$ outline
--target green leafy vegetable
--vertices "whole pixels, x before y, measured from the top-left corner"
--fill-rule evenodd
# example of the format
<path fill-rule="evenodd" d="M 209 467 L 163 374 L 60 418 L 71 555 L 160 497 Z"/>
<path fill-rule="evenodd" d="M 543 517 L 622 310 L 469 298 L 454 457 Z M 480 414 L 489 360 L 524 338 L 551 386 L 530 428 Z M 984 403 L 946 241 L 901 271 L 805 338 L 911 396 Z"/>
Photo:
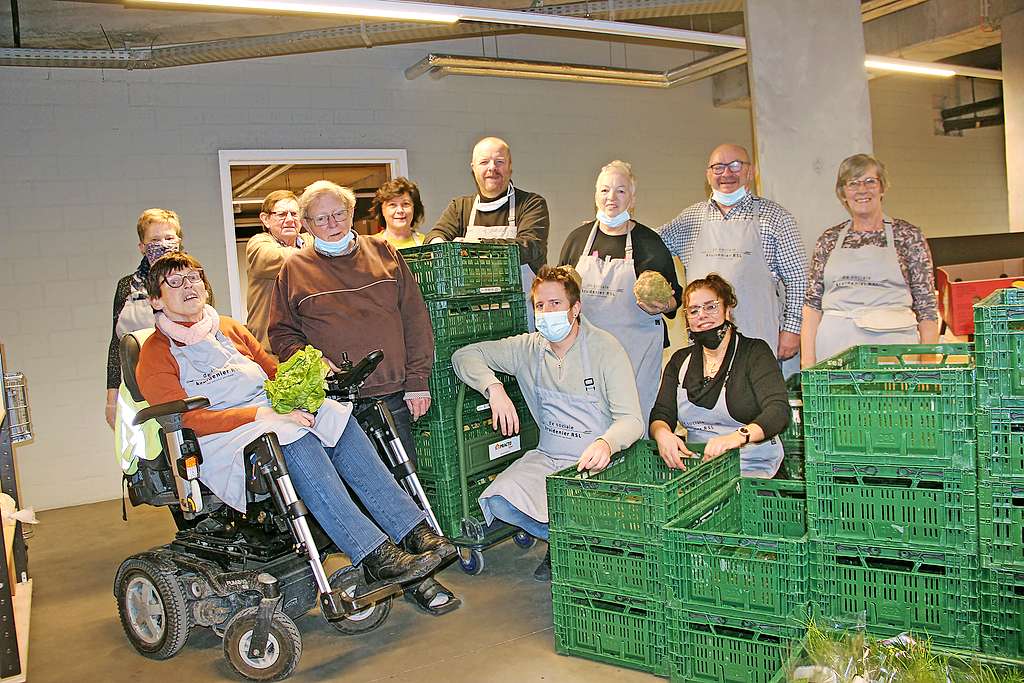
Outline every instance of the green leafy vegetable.
<path fill-rule="evenodd" d="M 328 372 L 328 367 L 324 361 L 322 352 L 308 344 L 304 349 L 297 351 L 286 361 L 279 365 L 275 379 L 266 381 L 264 386 L 272 407 L 277 412 L 283 414 L 296 409 L 301 409 L 312 413 L 319 409 L 326 397 L 324 380 Z"/>

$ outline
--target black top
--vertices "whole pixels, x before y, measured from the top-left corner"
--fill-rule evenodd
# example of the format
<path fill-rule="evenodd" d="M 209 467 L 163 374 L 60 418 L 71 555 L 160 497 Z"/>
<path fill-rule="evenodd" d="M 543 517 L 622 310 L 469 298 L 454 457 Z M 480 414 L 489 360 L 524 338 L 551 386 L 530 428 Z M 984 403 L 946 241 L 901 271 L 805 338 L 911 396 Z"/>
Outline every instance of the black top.
<path fill-rule="evenodd" d="M 768 439 L 781 433 L 789 424 L 790 412 L 784 379 L 778 362 L 770 347 L 764 340 L 745 337 L 734 330 L 737 337 L 735 356 L 731 371 L 726 382 L 726 406 L 730 417 L 744 424 L 758 424 Z M 664 371 L 662 382 L 649 422 L 664 421 L 674 429 L 678 425 L 677 404 L 677 388 L 680 382 L 680 371 L 685 360 L 696 349 L 691 365 L 698 364 L 703 374 L 703 356 L 698 345 L 692 345 L 674 353 Z M 728 364 L 724 363 L 719 373 L 726 372 Z M 716 402 L 719 395 L 715 395 L 711 399 Z"/>
<path fill-rule="evenodd" d="M 671 254 L 658 234 L 647 226 L 636 223 L 632 230 L 634 267 L 637 276 L 646 271 L 652 270 L 660 273 L 669 283 L 674 293 L 677 304 L 681 299 L 683 287 L 679 284 Z M 585 247 L 594 223 L 590 221 L 575 229 L 570 233 L 563 245 L 558 265 L 576 265 Z M 626 235 L 606 235 L 599 227 L 590 253 L 602 258 L 625 259 Z M 667 328 L 666 328 L 664 346 L 669 347 Z M 664 315 L 671 318 L 675 318 L 675 310 Z"/>
<path fill-rule="evenodd" d="M 121 382 L 121 370 L 119 344 L 120 340 L 117 335 L 116 330 L 118 319 L 124 307 L 132 288 L 132 281 L 143 268 L 140 263 L 140 269 L 121 278 L 116 285 L 113 301 L 113 318 L 111 338 L 108 349 L 107 374 L 107 389 L 118 389 Z M 148 273 L 148 263 L 144 256 L 142 260 L 146 265 L 145 269 Z"/>

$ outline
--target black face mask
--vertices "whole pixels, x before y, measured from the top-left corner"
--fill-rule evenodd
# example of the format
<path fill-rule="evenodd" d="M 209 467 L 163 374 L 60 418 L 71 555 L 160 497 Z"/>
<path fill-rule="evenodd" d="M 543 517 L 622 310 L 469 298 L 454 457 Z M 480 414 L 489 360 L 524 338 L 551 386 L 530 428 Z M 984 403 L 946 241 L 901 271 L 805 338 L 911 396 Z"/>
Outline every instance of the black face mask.
<path fill-rule="evenodd" d="M 719 347 L 727 332 L 732 325 L 727 319 L 719 326 L 702 331 L 696 331 L 690 330 L 689 334 L 694 343 L 707 349 L 714 350 Z"/>

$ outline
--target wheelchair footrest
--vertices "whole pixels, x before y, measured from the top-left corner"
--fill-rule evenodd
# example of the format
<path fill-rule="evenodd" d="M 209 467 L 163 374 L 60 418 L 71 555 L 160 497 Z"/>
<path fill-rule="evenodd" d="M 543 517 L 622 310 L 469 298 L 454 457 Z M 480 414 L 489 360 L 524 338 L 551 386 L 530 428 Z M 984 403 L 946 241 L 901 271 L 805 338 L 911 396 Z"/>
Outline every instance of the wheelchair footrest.
<path fill-rule="evenodd" d="M 374 584 L 370 584 L 367 591 L 358 595 L 350 596 L 343 587 L 328 593 L 321 594 L 320 599 L 321 610 L 328 621 L 334 621 L 343 619 L 350 615 L 403 592 L 402 584 L 381 582 Z"/>

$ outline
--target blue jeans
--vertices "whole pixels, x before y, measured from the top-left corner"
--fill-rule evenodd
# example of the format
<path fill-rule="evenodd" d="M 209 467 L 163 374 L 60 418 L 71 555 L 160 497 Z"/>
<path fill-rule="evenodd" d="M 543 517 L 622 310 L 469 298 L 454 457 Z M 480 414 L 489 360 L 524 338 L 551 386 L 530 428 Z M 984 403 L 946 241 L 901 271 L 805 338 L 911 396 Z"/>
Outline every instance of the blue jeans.
<path fill-rule="evenodd" d="M 510 525 L 520 528 L 534 537 L 546 541 L 549 535 L 547 523 L 543 523 L 524 513 L 502 496 L 497 495 L 486 498 L 491 514 Z"/>
<path fill-rule="evenodd" d="M 371 442 L 355 420 L 351 418 L 335 447 L 325 448 L 314 434 L 308 433 L 297 441 L 282 447 L 295 490 L 329 537 L 348 556 L 353 564 L 358 564 L 389 537 L 397 543 L 425 518 L 425 514 L 399 485 L 383 464 Z M 346 485 L 350 486 L 374 520 L 368 519 L 351 498 Z"/>

